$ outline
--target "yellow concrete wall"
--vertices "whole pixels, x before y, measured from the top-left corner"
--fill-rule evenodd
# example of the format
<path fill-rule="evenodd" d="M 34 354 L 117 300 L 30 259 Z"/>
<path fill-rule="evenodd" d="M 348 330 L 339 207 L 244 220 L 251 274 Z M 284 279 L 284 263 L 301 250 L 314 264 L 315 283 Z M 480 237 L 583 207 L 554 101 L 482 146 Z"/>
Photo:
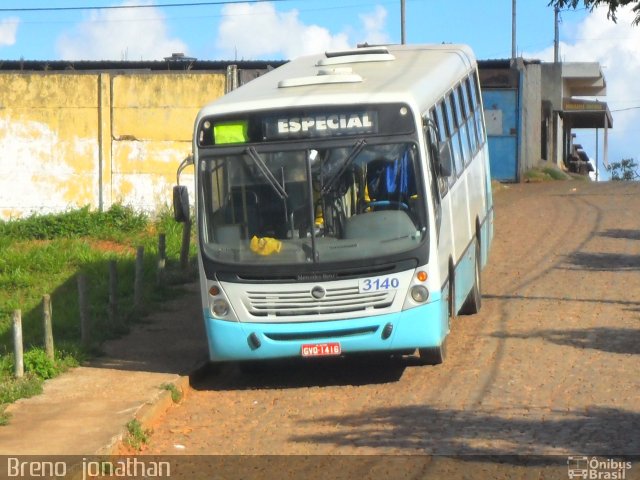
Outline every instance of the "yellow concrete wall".
<path fill-rule="evenodd" d="M 2 218 L 19 216 L 31 210 L 63 209 L 66 205 L 81 205 L 93 203 L 95 189 L 97 185 L 97 95 L 95 75 L 35 74 L 2 74 L 0 78 L 0 214 Z"/>
<path fill-rule="evenodd" d="M 102 204 L 106 208 L 116 202 L 151 211 L 170 203 L 171 187 L 174 183 L 177 166 L 191 151 L 191 138 L 195 116 L 202 105 L 219 97 L 224 91 L 225 74 L 157 72 L 122 74 L 98 73 L 28 73 L 8 72 L 0 74 L 0 219 L 16 218 L 36 212 L 60 211 L 86 205 L 97 208 Z"/>
<path fill-rule="evenodd" d="M 113 202 L 138 205 L 148 210 L 171 203 L 171 189 L 176 180 L 176 169 L 180 162 L 191 153 L 194 122 L 197 112 L 202 106 L 223 94 L 224 90 L 225 74 L 207 75 L 195 73 L 155 73 L 121 76 L 112 78 L 112 154 Z M 183 181 L 190 182 L 186 175 Z"/>

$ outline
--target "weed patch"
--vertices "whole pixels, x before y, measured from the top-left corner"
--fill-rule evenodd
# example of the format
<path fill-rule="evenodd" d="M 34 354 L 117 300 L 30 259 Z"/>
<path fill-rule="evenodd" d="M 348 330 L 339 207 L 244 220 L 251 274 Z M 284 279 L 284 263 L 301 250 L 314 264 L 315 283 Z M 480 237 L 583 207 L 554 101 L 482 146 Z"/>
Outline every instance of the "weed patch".
<path fill-rule="evenodd" d="M 524 174 L 524 181 L 529 182 L 536 183 L 534 182 L 555 181 L 569 180 L 572 178 L 569 175 L 557 168 L 553 167 L 536 167 L 529 170 Z"/>
<path fill-rule="evenodd" d="M 6 407 L 6 405 L 0 405 L 0 426 L 3 426 L 8 425 L 11 415 L 7 412 L 5 411 Z"/>
<path fill-rule="evenodd" d="M 27 398 L 42 393 L 43 380 L 35 375 L 27 373 L 21 378 L 4 377 L 2 382 L 0 382 L 0 405 L 9 404 L 21 398 Z"/>
<path fill-rule="evenodd" d="M 162 384 L 160 388 L 161 388 L 170 392 L 171 394 L 172 401 L 175 403 L 179 403 L 182 399 L 183 394 L 182 393 L 175 384 L 169 383 L 164 383 L 166 384 Z"/>
<path fill-rule="evenodd" d="M 126 424 L 127 432 L 127 437 L 125 440 L 125 444 L 138 451 L 140 451 L 144 445 L 148 443 L 151 431 L 147 429 L 143 429 L 141 423 L 136 419 L 130 421 Z"/>

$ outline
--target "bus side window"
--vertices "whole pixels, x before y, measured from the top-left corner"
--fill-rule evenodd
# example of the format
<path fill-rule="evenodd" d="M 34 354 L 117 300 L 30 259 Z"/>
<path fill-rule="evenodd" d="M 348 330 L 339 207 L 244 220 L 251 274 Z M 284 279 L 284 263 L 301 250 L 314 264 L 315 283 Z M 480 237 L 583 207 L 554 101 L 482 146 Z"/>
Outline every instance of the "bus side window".
<path fill-rule="evenodd" d="M 453 92 L 450 93 L 445 100 L 447 118 L 451 135 L 451 147 L 453 152 L 453 156 L 456 168 L 456 172 L 457 176 L 461 175 L 463 168 L 463 154 L 460 136 L 457 126 L 458 122 L 455 113 L 455 108 L 453 104 Z"/>
<path fill-rule="evenodd" d="M 462 89 L 463 105 L 466 111 L 467 117 L 467 121 L 472 148 L 472 152 L 475 154 L 478 148 L 480 142 L 475 119 L 474 110 L 475 106 L 472 99 L 470 84 L 470 78 L 468 77 L 464 80 L 464 84 Z"/>
<path fill-rule="evenodd" d="M 472 103 L 474 106 L 474 114 L 478 135 L 479 141 L 479 145 L 482 146 L 485 140 L 485 133 L 483 129 L 483 114 L 480 103 L 480 94 L 476 76 L 475 73 L 469 77 L 470 81 L 470 90 Z"/>
<path fill-rule="evenodd" d="M 459 84 L 452 92 L 453 101 L 456 115 L 462 149 L 462 159 L 465 165 L 469 164 L 472 157 L 469 135 L 466 120 L 466 118 L 462 104 L 461 89 Z"/>

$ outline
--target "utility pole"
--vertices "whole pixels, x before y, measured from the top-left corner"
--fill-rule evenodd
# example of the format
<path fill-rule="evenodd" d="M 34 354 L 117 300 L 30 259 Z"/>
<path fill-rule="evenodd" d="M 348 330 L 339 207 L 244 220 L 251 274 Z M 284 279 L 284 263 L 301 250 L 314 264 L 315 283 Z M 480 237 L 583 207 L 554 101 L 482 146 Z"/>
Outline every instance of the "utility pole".
<path fill-rule="evenodd" d="M 598 182 L 599 180 L 599 130 L 600 129 L 596 128 L 596 132 L 595 147 L 596 151 L 595 154 L 595 181 Z"/>
<path fill-rule="evenodd" d="M 405 0 L 401 0 L 401 43 L 403 46 L 406 42 L 405 27 Z"/>
<path fill-rule="evenodd" d="M 512 60 L 515 60 L 516 56 L 516 4 L 516 0 L 512 0 Z"/>
<path fill-rule="evenodd" d="M 556 6 L 554 9 L 554 63 L 559 63 L 559 8 Z"/>

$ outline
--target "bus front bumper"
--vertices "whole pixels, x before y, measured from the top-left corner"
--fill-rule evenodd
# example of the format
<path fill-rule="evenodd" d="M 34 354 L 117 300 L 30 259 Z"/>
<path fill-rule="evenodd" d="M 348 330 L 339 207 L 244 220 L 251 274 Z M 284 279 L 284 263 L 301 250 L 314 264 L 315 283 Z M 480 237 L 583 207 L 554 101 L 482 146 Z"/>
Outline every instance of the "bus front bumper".
<path fill-rule="evenodd" d="M 320 322 L 270 323 L 251 323 L 226 321 L 212 318 L 208 310 L 204 310 L 204 315 L 211 361 L 216 362 L 239 360 L 259 360 L 302 356 L 303 345 L 318 345 L 339 343 L 341 354 L 365 352 L 391 352 L 439 346 L 448 332 L 448 322 L 447 305 L 438 299 L 422 306 L 397 313 L 344 320 Z"/>

